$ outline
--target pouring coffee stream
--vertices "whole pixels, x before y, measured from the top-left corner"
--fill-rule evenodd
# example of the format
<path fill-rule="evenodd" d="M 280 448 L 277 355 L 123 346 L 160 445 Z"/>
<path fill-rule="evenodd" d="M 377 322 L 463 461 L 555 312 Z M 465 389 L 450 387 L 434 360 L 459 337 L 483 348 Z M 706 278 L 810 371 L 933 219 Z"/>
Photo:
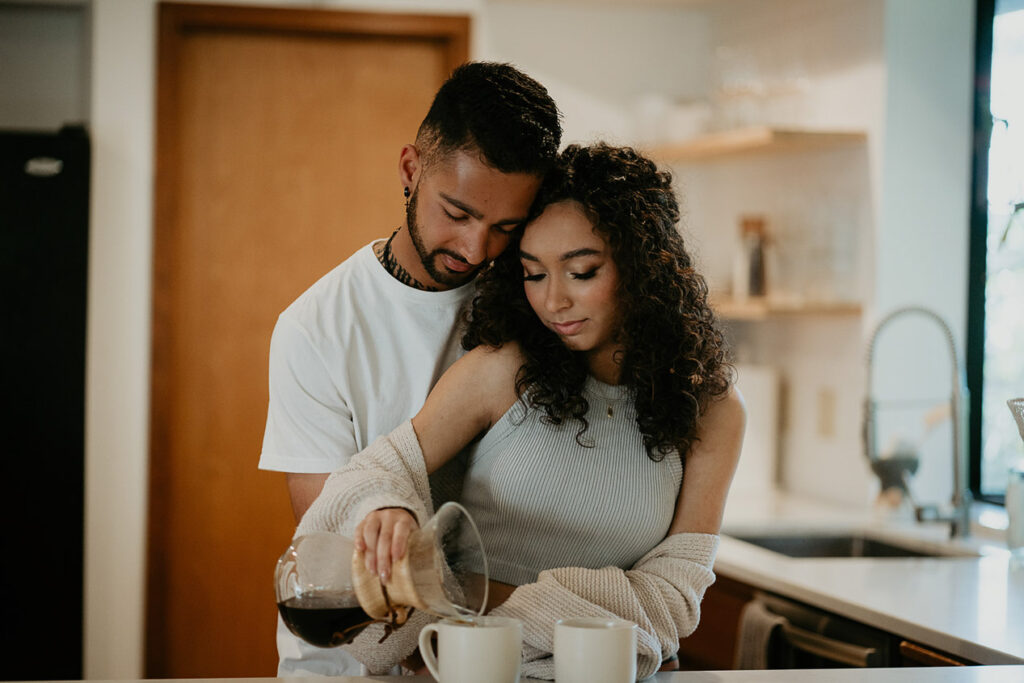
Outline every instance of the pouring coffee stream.
<path fill-rule="evenodd" d="M 371 624 L 380 623 L 386 627 L 381 643 L 396 629 L 404 625 L 415 609 L 419 609 L 439 617 L 462 618 L 482 615 L 487 603 L 488 573 L 484 548 L 475 524 L 467 511 L 460 504 L 449 502 L 442 506 L 423 528 L 412 533 L 405 556 L 393 564 L 391 579 L 385 584 L 365 568 L 363 553 L 354 551 L 354 541 L 337 533 L 317 532 L 295 538 L 278 561 L 275 573 L 275 586 L 278 607 L 284 622 L 293 634 L 317 647 L 337 647 L 351 642 Z"/>

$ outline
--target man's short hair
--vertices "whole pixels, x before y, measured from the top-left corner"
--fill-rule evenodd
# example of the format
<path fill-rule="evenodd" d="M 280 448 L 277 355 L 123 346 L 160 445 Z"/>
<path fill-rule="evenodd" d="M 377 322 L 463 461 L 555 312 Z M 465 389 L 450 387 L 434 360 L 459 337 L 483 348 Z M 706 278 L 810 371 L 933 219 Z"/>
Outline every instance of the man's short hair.
<path fill-rule="evenodd" d="M 487 164 L 504 173 L 527 173 L 543 175 L 555 160 L 561 140 L 561 115 L 552 99 L 542 85 L 509 64 L 489 62 L 469 62 L 458 67 L 438 91 L 417 135 L 417 144 L 426 164 L 458 151 L 478 151 Z"/>

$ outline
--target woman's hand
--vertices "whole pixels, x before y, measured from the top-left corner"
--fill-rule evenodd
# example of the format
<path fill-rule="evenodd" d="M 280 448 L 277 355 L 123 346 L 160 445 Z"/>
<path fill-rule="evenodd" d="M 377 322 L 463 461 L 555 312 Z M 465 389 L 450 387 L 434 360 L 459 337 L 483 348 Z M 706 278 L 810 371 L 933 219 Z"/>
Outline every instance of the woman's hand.
<path fill-rule="evenodd" d="M 383 584 L 387 584 L 390 578 L 392 564 L 404 556 L 407 550 L 409 534 L 418 528 L 418 524 L 414 516 L 405 508 L 383 508 L 375 511 L 366 516 L 356 528 L 354 543 L 355 551 L 364 553 L 365 566 L 368 571 L 379 576 Z"/>

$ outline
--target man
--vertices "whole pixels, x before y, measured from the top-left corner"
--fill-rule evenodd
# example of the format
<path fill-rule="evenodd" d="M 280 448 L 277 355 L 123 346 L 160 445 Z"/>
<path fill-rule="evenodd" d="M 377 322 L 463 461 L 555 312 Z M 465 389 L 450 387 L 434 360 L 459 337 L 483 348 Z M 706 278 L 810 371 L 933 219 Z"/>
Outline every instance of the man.
<path fill-rule="evenodd" d="M 460 355 L 458 316 L 472 294 L 471 279 L 503 250 L 527 218 L 536 190 L 558 151 L 561 136 L 560 113 L 542 85 L 507 64 L 471 63 L 459 67 L 438 91 L 413 144 L 403 146 L 399 158 L 399 177 L 406 203 L 406 221 L 387 239 L 365 246 L 307 290 L 281 314 L 273 332 L 270 354 L 270 399 L 260 469 L 286 472 L 293 511 L 297 522 L 318 494 L 330 472 L 345 464 L 350 457 L 415 414 L 442 373 Z M 299 674 L 354 675 L 363 672 L 357 661 L 339 648 L 321 651 L 292 636 L 278 620 L 279 677 Z"/>

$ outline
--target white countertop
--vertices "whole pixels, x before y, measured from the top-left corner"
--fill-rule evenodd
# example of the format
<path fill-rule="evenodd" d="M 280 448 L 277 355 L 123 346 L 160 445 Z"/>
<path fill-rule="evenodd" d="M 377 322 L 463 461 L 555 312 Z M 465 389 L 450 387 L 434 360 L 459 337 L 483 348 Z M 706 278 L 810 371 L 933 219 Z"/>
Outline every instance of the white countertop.
<path fill-rule="evenodd" d="M 1012 561 L 1005 548 L 979 538 L 953 543 L 946 540 L 948 525 L 877 520 L 868 512 L 846 510 L 774 492 L 730 501 L 723 526 L 723 536 L 715 566 L 716 573 L 835 613 L 976 662 L 988 664 L 1024 664 L 1024 567 Z M 787 530 L 841 531 L 860 530 L 878 538 L 899 540 L 905 545 L 942 548 L 951 552 L 977 553 L 981 556 L 926 558 L 791 558 L 729 537 L 729 533 L 775 533 Z"/>
<path fill-rule="evenodd" d="M 862 669 L 731 671 L 684 672 L 661 673 L 644 680 L 650 683 L 820 683 L 825 680 L 831 683 L 940 683 L 1021 683 L 1024 679 L 1024 666 L 983 666 L 969 667 Z M 428 676 L 412 676 L 342 677 L 304 679 L 311 681 L 338 683 L 366 683 L 374 681 L 396 683 L 434 683 L 434 679 Z M 303 679 L 285 678 L 235 678 L 231 679 L 167 679 L 160 683 L 286 683 Z M 536 683 L 539 679 L 523 678 L 520 683 Z"/>
<path fill-rule="evenodd" d="M 661 673 L 644 680 L 649 683 L 820 683 L 824 681 L 831 683 L 940 683 L 1021 683 L 1024 679 L 1024 666 L 981 666 L 965 667 L 858 669 L 735 671 L 679 672 Z M 338 683 L 367 683 L 372 681 L 398 683 L 434 683 L 434 679 L 428 676 L 412 676 L 306 678 L 311 681 Z M 286 678 L 227 678 L 223 679 L 166 679 L 160 683 L 287 683 L 304 679 Z M 520 683 L 536 683 L 539 679 L 523 678 Z"/>
<path fill-rule="evenodd" d="M 1024 666 L 987 666 L 983 667 L 941 667 L 921 668 L 794 670 L 742 671 L 678 672 L 668 674 L 658 674 L 646 681 L 658 683 L 867 683 L 874 683 L 1021 683 L 1024 679 Z"/>
<path fill-rule="evenodd" d="M 923 669 L 819 669 L 760 671 L 693 671 L 658 674 L 644 680 L 650 683 L 820 683 L 824 681 L 840 683 L 956 683 L 1021 683 L 1024 679 L 1024 667 L 944 667 Z M 435 683 L 429 676 L 373 676 L 366 678 L 352 675 L 327 678 L 311 678 L 306 680 L 336 683 L 367 683 L 371 681 L 386 681 L 396 683 Z M 217 678 L 195 679 L 166 679 L 160 683 L 285 683 L 300 679 L 282 678 Z M 540 679 L 522 678 L 520 683 L 532 683 Z"/>

